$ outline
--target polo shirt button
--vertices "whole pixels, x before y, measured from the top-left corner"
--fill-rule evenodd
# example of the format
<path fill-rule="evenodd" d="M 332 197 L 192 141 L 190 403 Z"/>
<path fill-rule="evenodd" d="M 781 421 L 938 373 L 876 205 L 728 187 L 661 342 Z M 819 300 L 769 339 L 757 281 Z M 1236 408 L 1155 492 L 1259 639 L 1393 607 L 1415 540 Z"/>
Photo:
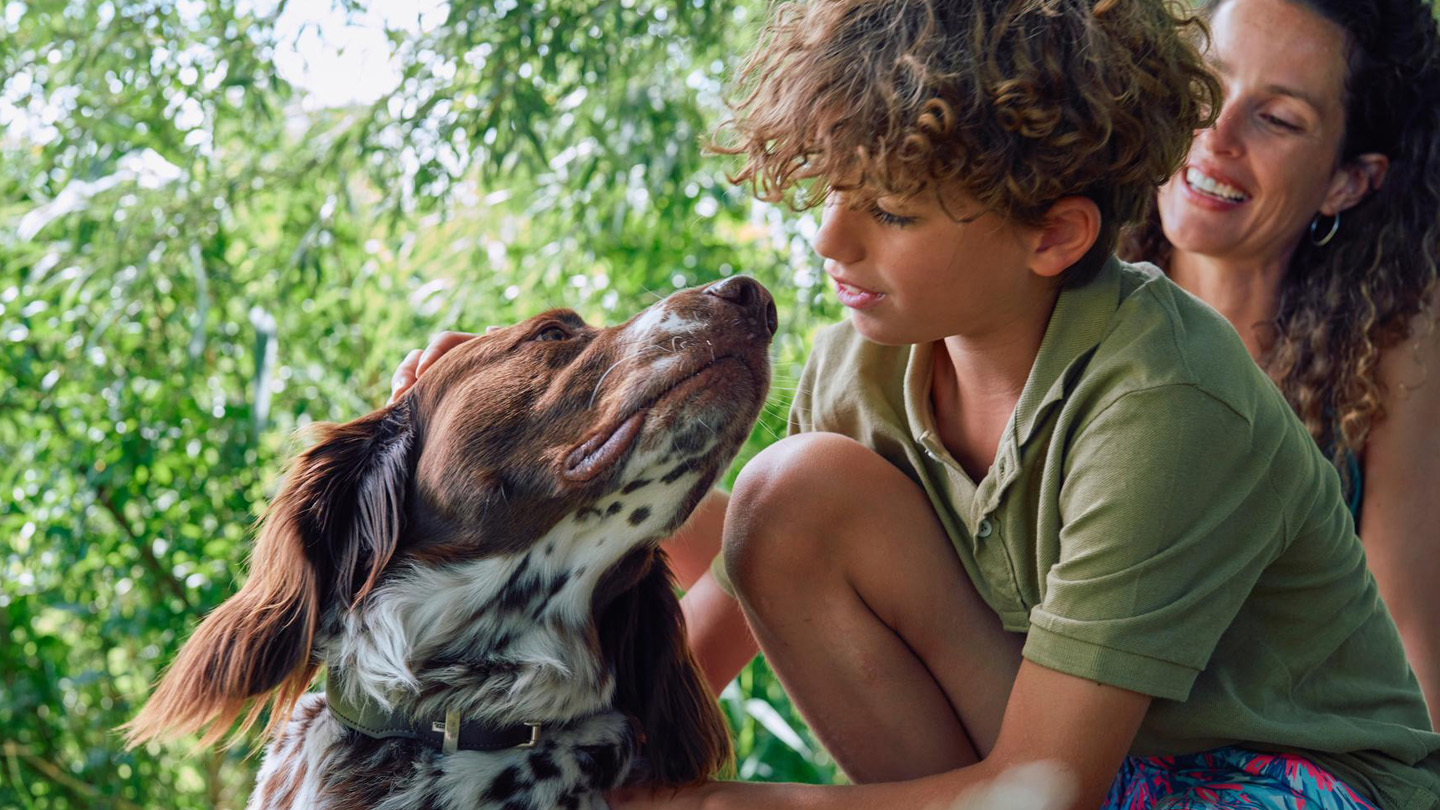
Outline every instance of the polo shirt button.
<path fill-rule="evenodd" d="M 993 528 L 992 523 L 987 519 L 982 519 L 978 525 L 976 535 L 980 538 L 987 538 L 992 534 Z"/>

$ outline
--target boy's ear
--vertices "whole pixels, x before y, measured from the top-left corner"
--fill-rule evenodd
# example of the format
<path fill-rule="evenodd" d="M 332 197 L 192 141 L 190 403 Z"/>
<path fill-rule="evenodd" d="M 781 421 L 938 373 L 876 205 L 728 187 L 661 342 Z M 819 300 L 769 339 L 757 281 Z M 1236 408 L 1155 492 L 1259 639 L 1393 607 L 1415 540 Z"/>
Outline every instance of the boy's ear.
<path fill-rule="evenodd" d="M 1056 277 L 1083 258 L 1094 244 L 1101 230 L 1101 214 L 1095 201 L 1083 196 L 1069 196 L 1054 203 L 1046 214 L 1044 223 L 1039 228 L 1039 235 L 1030 265 L 1032 271 L 1043 277 Z"/>

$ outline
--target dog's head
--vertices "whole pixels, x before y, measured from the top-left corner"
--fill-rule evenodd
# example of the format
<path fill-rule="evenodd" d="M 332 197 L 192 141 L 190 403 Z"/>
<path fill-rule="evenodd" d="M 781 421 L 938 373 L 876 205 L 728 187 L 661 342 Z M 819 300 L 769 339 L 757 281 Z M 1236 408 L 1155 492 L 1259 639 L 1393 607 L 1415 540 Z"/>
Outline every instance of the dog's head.
<path fill-rule="evenodd" d="M 417 520 L 415 553 L 439 557 L 520 551 L 532 545 L 562 519 L 606 525 L 606 538 L 661 538 L 681 523 L 745 438 L 762 401 L 768 380 L 767 346 L 774 322 L 774 307 L 761 285 L 739 276 L 711 286 L 676 293 L 622 326 L 608 329 L 589 327 L 573 312 L 559 309 L 470 341 L 451 351 L 419 381 L 403 405 L 426 439 L 416 465 L 415 493 L 424 507 L 409 513 Z"/>
<path fill-rule="evenodd" d="M 640 719 L 655 777 L 671 784 L 702 777 L 728 754 L 724 726 L 686 648 L 681 617 L 657 543 L 682 523 L 746 438 L 768 389 L 768 343 L 776 328 L 775 307 L 761 285 L 739 277 L 676 293 L 618 328 L 593 328 L 567 309 L 553 311 L 469 341 L 446 354 L 398 403 L 347 424 L 322 426 L 319 441 L 294 462 L 260 529 L 246 586 L 204 620 L 127 732 L 132 742 L 205 730 L 207 742 L 219 738 L 242 714 L 247 727 L 267 705 L 281 711 L 306 689 L 320 664 L 316 637 L 362 613 L 368 603 L 427 572 L 493 571 L 504 582 L 456 585 L 475 589 L 466 612 L 432 610 L 425 628 L 406 637 L 404 655 L 423 661 L 457 656 L 453 639 L 508 609 L 529 613 L 533 621 L 565 622 L 566 616 L 542 616 L 553 600 L 587 624 L 593 656 L 612 669 L 615 705 Z M 464 567 L 493 560 L 492 568 Z"/>

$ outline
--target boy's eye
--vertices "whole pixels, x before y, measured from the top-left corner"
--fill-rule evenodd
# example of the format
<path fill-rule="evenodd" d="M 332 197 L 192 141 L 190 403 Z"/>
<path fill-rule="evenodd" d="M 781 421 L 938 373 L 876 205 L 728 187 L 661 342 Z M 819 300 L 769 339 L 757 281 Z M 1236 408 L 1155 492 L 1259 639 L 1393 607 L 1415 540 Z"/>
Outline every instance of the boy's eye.
<path fill-rule="evenodd" d="M 917 218 L 894 214 L 883 209 L 877 204 L 872 203 L 869 212 L 874 219 L 881 224 L 900 227 L 904 227 L 913 224 Z"/>

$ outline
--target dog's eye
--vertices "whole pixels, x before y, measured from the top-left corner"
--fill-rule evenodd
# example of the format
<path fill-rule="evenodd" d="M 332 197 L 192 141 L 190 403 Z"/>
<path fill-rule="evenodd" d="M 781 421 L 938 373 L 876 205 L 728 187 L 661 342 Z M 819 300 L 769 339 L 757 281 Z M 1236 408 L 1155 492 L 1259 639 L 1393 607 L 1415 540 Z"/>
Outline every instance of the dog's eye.
<path fill-rule="evenodd" d="M 563 341 L 569 339 L 570 335 L 563 327 L 556 325 L 551 325 L 542 329 L 534 335 L 533 340 L 538 341 Z"/>

